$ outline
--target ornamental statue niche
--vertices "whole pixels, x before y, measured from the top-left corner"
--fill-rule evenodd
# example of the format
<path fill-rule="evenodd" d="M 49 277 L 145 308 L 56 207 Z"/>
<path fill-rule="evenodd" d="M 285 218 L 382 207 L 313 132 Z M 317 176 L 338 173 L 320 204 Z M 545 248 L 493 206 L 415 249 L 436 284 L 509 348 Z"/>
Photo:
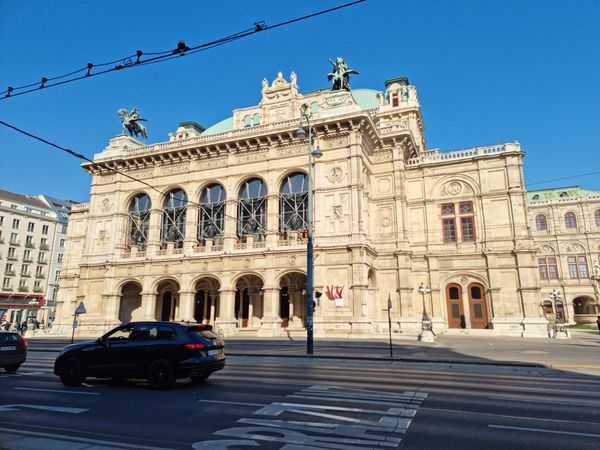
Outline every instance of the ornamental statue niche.
<path fill-rule="evenodd" d="M 330 59 L 329 58 L 329 62 L 333 65 L 333 72 L 328 74 L 328 80 L 333 81 L 332 91 L 343 90 L 350 91 L 350 75 L 359 74 L 359 72 L 350 68 L 344 61 L 343 57 L 337 57 L 335 62 Z"/>
<path fill-rule="evenodd" d="M 136 139 L 140 133 L 143 139 L 147 139 L 147 132 L 145 127 L 139 122 L 147 120 L 142 118 L 141 119 L 138 109 L 134 106 L 131 111 L 132 112 L 128 112 L 127 109 L 122 108 L 118 109 L 117 113 L 121 117 L 122 125 L 122 131 L 124 135 L 126 128 L 132 138 L 135 134 Z"/>

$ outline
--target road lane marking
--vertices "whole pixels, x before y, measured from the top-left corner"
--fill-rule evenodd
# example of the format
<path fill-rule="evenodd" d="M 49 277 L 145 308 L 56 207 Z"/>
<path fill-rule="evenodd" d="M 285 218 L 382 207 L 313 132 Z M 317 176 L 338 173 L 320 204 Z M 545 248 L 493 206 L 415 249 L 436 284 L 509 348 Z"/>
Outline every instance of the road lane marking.
<path fill-rule="evenodd" d="M 26 404 L 11 404 L 7 405 L 0 405 L 0 412 L 9 411 L 13 411 L 26 408 L 42 410 L 67 413 L 74 414 L 78 414 L 89 411 L 89 409 L 80 408 L 62 407 L 42 405 Z"/>
<path fill-rule="evenodd" d="M 77 391 L 59 390 L 50 389 L 34 388 L 20 387 L 16 387 L 13 389 L 18 390 L 35 391 L 50 392 L 71 394 L 88 395 L 100 395 L 99 393 L 95 392 L 81 392 Z"/>
<path fill-rule="evenodd" d="M 223 401 L 217 400 L 210 400 L 202 399 L 197 401 L 204 403 L 206 403 L 230 404 L 230 405 L 251 406 L 264 407 L 268 404 L 264 404 L 245 402 Z"/>
<path fill-rule="evenodd" d="M 529 399 L 499 396 L 493 396 L 488 399 L 511 401 L 533 403 L 540 403 L 557 404 L 574 406 L 593 407 L 598 407 L 598 402 L 583 403 L 579 402 L 573 402 L 562 400 L 549 400 L 535 399 L 533 398 Z"/>
<path fill-rule="evenodd" d="M 488 424 L 488 427 L 492 428 L 507 429 L 519 431 L 528 431 L 545 433 L 569 435 L 587 437 L 600 438 L 600 434 L 585 433 L 575 432 L 561 431 L 542 429 L 522 427 L 504 426 L 500 425 Z"/>
<path fill-rule="evenodd" d="M 116 448 L 126 448 L 146 450 L 171 450 L 173 449 L 162 447 L 146 446 L 138 444 L 126 444 L 126 443 L 110 441 L 71 436 L 66 436 L 63 434 L 59 434 L 40 432 L 31 431 L 20 429 L 15 429 L 0 427 L 0 431 L 4 432 L 17 434 L 27 436 L 35 436 L 47 438 L 65 442 L 81 442 L 95 444 L 104 445 Z"/>

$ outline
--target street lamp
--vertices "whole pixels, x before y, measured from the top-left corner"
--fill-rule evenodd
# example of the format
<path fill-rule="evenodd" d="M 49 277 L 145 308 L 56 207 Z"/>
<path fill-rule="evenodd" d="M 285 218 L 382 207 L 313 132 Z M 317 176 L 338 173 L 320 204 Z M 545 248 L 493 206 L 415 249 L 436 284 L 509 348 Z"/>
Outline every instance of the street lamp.
<path fill-rule="evenodd" d="M 426 310 L 425 295 L 431 291 L 422 281 L 418 287 L 418 291 L 422 296 L 422 302 L 423 306 L 421 326 L 422 326 L 421 332 L 419 336 L 419 340 L 423 342 L 435 342 L 435 334 L 433 333 L 431 321 Z"/>
<path fill-rule="evenodd" d="M 565 325 L 562 320 L 562 317 L 558 314 L 557 304 L 560 302 L 564 306 L 560 293 L 553 289 L 548 295 L 553 302 L 555 317 L 554 332 L 553 337 L 559 339 L 563 339 L 568 338 Z"/>
<path fill-rule="evenodd" d="M 313 315 L 314 311 L 313 302 L 313 286 L 314 282 L 313 277 L 314 264 L 313 257 L 313 212 L 312 199 L 313 195 L 312 178 L 313 157 L 318 158 L 322 157 L 322 152 L 318 146 L 313 150 L 313 132 L 308 113 L 304 113 L 301 115 L 299 127 L 296 133 L 296 137 L 303 140 L 307 135 L 303 127 L 303 121 L 306 120 L 308 126 L 308 144 L 307 149 L 308 153 L 307 200 L 307 282 L 306 297 L 307 317 L 306 321 L 307 337 L 307 354 L 313 354 L 314 350 L 313 329 Z"/>

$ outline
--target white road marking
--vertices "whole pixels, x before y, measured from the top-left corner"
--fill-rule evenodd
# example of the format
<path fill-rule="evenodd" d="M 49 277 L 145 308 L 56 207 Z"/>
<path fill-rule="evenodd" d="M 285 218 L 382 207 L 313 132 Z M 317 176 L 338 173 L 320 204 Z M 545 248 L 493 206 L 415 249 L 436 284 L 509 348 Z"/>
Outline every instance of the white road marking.
<path fill-rule="evenodd" d="M 18 390 L 34 391 L 51 392 L 67 394 L 91 395 L 99 395 L 99 393 L 95 392 L 81 392 L 77 391 L 59 390 L 50 389 L 34 388 L 20 387 L 16 387 L 13 389 Z"/>
<path fill-rule="evenodd" d="M 559 431 L 553 430 L 532 428 L 522 427 L 504 426 L 500 425 L 489 424 L 488 427 L 492 428 L 507 429 L 521 431 L 528 431 L 545 433 L 558 434 L 570 435 L 587 437 L 600 438 L 600 434 L 584 433 L 577 432 Z"/>
<path fill-rule="evenodd" d="M 210 400 L 202 399 L 197 401 L 207 403 L 229 404 L 233 405 L 250 406 L 264 407 L 268 404 L 264 404 L 245 402 L 221 401 L 219 400 Z"/>
<path fill-rule="evenodd" d="M 0 405 L 0 412 L 8 411 L 12 411 L 26 408 L 42 410 L 75 414 L 79 414 L 90 410 L 89 409 L 79 408 L 62 407 L 42 405 L 24 404 L 11 404 L 9 405 Z"/>
<path fill-rule="evenodd" d="M 493 396 L 488 399 L 511 401 L 531 403 L 541 403 L 556 404 L 576 406 L 591 407 L 598 407 L 598 401 L 591 401 L 587 402 L 583 398 L 581 402 L 575 402 L 564 400 L 547 400 L 531 398 L 518 398 L 506 396 Z"/>
<path fill-rule="evenodd" d="M 57 434 L 41 432 L 37 432 L 20 429 L 13 429 L 0 427 L 0 431 L 4 432 L 17 434 L 27 436 L 37 436 L 65 442 L 81 442 L 95 444 L 117 448 L 126 448 L 146 450 L 173 450 L 171 449 L 162 447 L 146 446 L 138 444 L 128 444 L 120 442 L 93 439 L 73 436 L 66 436 L 63 434 Z"/>

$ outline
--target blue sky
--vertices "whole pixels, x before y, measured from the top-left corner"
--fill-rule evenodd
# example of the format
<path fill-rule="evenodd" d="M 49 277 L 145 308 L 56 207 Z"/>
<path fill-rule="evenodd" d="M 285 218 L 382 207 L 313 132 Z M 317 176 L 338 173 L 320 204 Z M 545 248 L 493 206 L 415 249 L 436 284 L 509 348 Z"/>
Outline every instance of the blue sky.
<path fill-rule="evenodd" d="M 119 72 L 0 101 L 0 119 L 91 157 L 102 150 L 121 129 L 117 108 L 137 106 L 147 120 L 150 143 L 165 141 L 180 122 L 193 120 L 206 127 L 230 116 L 233 109 L 258 104 L 263 76 L 271 81 L 281 69 L 287 78 L 294 69 L 302 92 L 327 87 L 328 58 L 340 56 L 361 73 L 352 79 L 353 88 L 383 89 L 385 79 L 406 75 L 419 91 L 428 147 L 449 150 L 518 140 L 525 151 L 525 181 L 530 189 L 572 185 L 600 192 L 600 174 L 582 175 L 600 171 L 598 156 L 600 152 L 600 1 L 585 0 L 425 1 L 414 2 L 370 0 L 357 6 L 253 36 L 240 41 L 169 62 Z M 162 2 L 0 0 L 0 90 L 64 73 L 86 65 L 113 60 L 141 49 L 146 52 L 173 49 L 180 39 L 194 46 L 248 28 L 261 19 L 269 25 L 346 2 L 342 1 L 270 1 Z M 23 193 L 49 195 L 83 201 L 88 199 L 90 180 L 74 158 L 0 126 L 0 189 Z M 572 175 L 576 178 L 539 183 Z"/>

